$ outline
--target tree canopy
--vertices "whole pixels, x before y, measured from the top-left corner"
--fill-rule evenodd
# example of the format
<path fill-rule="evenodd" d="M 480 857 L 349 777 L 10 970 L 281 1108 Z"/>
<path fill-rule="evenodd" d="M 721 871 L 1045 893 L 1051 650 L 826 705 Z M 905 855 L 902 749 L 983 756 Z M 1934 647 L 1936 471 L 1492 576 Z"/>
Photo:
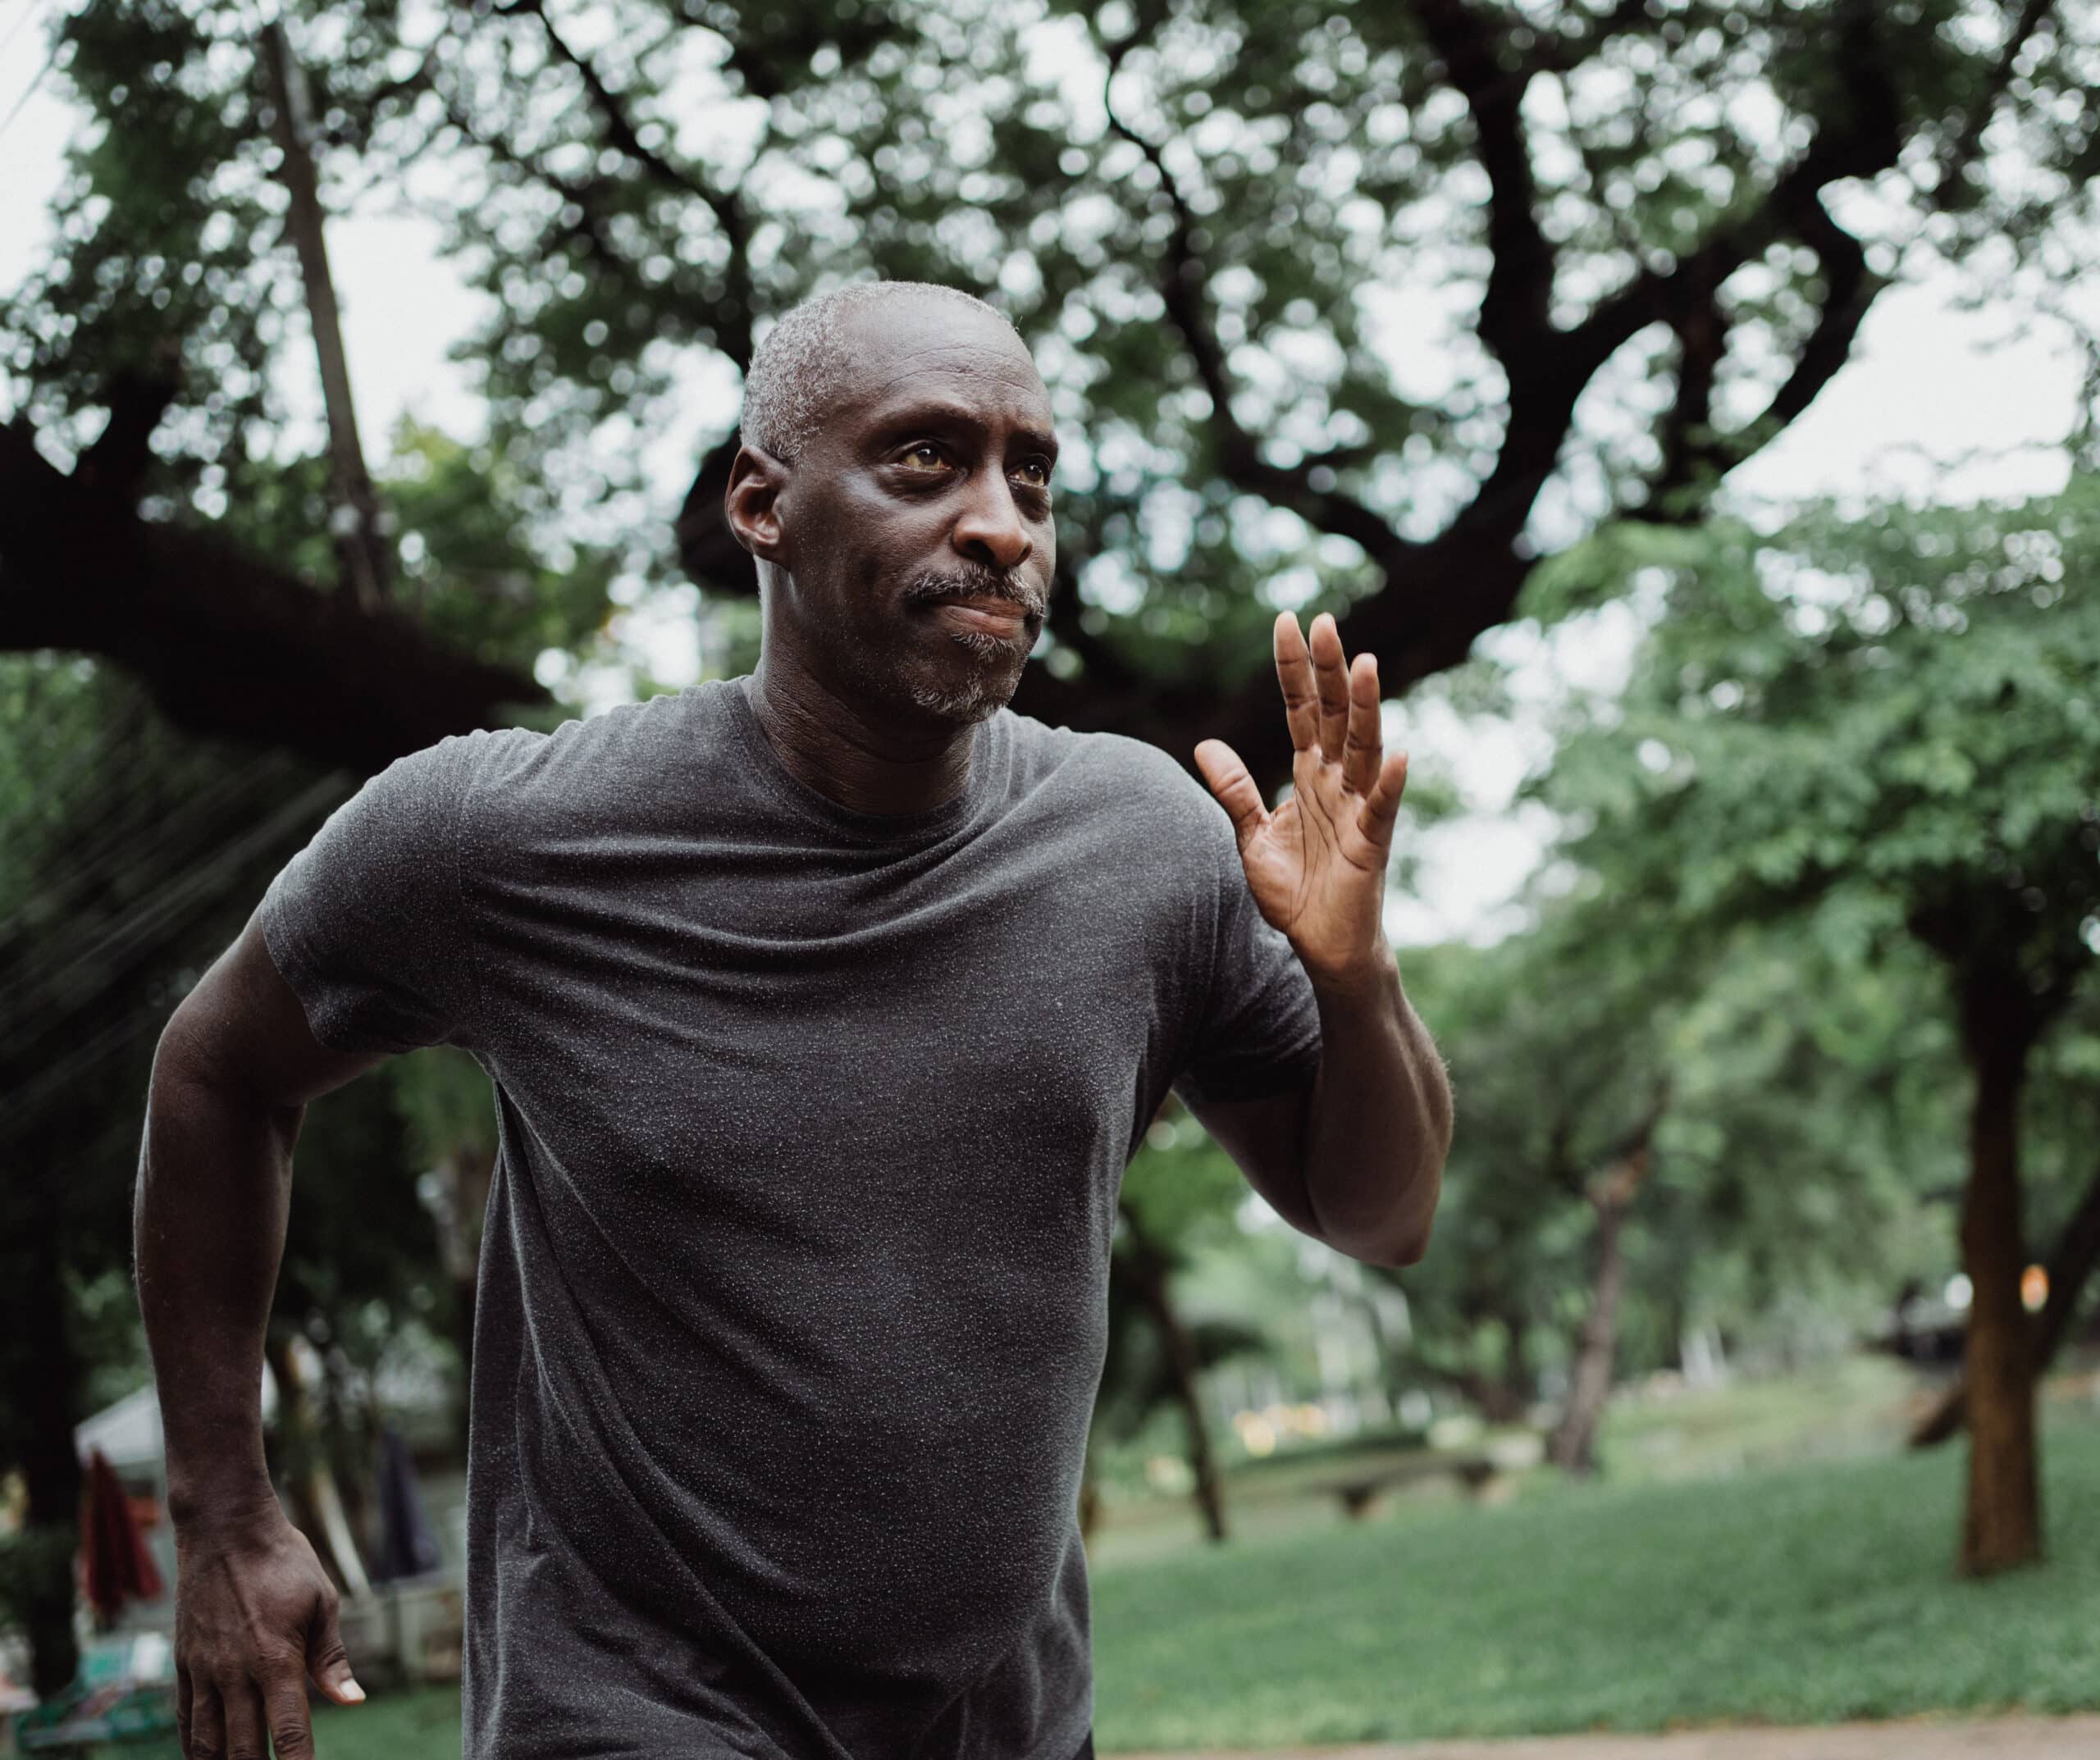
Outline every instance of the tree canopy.
<path fill-rule="evenodd" d="M 1887 282 L 1940 257 L 2061 277 L 2100 151 L 2086 92 L 2100 81 L 2100 13 L 2089 5 L 1674 0 L 1572 3 L 966 5 L 852 0 L 769 12 L 630 0 L 583 8 L 525 0 L 430 11 L 342 0 L 297 9 L 326 204 L 388 203 L 433 217 L 488 304 L 470 338 L 489 420 L 473 488 L 555 569 L 598 542 L 642 592 L 683 574 L 724 600 L 751 592 L 751 572 L 719 517 L 734 437 L 732 398 L 694 410 L 703 386 L 733 384 L 766 320 L 830 279 L 871 272 L 962 285 L 1008 309 L 1039 353 L 1068 437 L 1059 595 L 1021 705 L 1053 720 L 1139 733 L 1178 751 L 1215 732 L 1277 777 L 1287 756 L 1262 673 L 1261 626 L 1277 603 L 1325 602 L 1395 687 L 1460 660 L 1477 633 L 1510 616 L 1537 559 L 1608 515 L 1688 518 L 1720 476 L 1798 415 L 1846 360 L 1867 308 Z M 250 15 L 207 0 L 98 0 L 63 22 L 56 66 L 90 113 L 59 203 L 57 250 L 0 316 L 0 347 L 21 414 L 0 440 L 0 643 L 102 652 L 136 669 L 187 722 L 371 760 L 538 694 L 517 664 L 472 663 L 413 613 L 351 616 L 298 587 L 328 572 L 320 477 L 287 460 L 274 363 L 304 326 Z M 646 454 L 687 447 L 695 472 L 674 544 L 646 493 Z M 402 507 L 407 549 L 452 564 Z"/>
<path fill-rule="evenodd" d="M 1723 522 L 1695 533 L 1610 532 L 1563 568 L 1632 577 L 1655 621 L 1625 694 L 1578 714 L 1543 788 L 1579 826 L 1568 853 L 1609 885 L 1619 910 L 1644 908 L 1709 936 L 1729 926 L 1816 918 L 1863 962 L 1922 948 L 1942 973 L 1943 1008 L 1969 1078 L 1968 1171 L 1961 1235 L 1974 1302 L 1968 1329 L 1968 1404 L 1973 1437 L 1965 1566 L 1985 1572 L 2031 1559 L 2041 1545 L 2034 1461 L 2034 1348 L 2022 1288 L 2031 1264 L 2020 1138 L 2036 1046 L 2089 987 L 2100 951 L 2100 602 L 2089 584 L 2100 558 L 2100 479 L 2079 474 L 2061 495 L 1997 510 L 1884 508 L 1865 521 L 1811 513 L 1774 535 Z"/>

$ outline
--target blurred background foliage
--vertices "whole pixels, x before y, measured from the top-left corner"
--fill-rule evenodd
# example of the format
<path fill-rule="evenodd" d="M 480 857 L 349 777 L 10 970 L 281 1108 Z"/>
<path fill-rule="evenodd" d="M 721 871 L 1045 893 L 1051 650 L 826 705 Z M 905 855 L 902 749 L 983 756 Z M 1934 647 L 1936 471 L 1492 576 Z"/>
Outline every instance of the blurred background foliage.
<path fill-rule="evenodd" d="M 1933 0 L 1056 3 L 848 0 L 764 11 L 692 0 L 299 4 L 283 21 L 308 83 L 322 208 L 421 216 L 484 299 L 456 354 L 472 370 L 476 424 L 399 423 L 372 458 L 389 593 L 352 602 L 344 489 L 304 392 L 313 326 L 254 12 L 207 0 L 92 0 L 52 14 L 44 71 L 82 110 L 48 253 L 0 306 L 0 1469 L 19 1472 L 25 1523 L 4 1580 L 46 1680 L 68 1676 L 71 1585 L 51 1562 L 80 1495 L 71 1424 L 144 1374 L 127 1293 L 130 1186 L 154 1037 L 278 869 L 364 773 L 445 732 L 665 686 L 621 629 L 645 614 L 697 626 L 705 672 L 741 672 L 756 650 L 751 575 L 720 521 L 741 371 L 770 320 L 811 290 L 868 273 L 963 285 L 1007 311 L 1038 354 L 1062 433 L 1057 598 L 1017 708 L 1188 749 L 1220 733 L 1276 783 L 1288 755 L 1265 654 L 1276 611 L 1333 609 L 1390 684 L 1477 717 L 1529 712 L 1486 632 L 1520 619 L 1542 638 L 1611 613 L 1632 632 L 1623 680 L 1558 693 L 1527 799 L 1555 832 L 1506 937 L 1404 950 L 1403 972 L 1451 1065 L 1462 1119 L 1430 1257 L 1396 1274 L 1338 1261 L 1278 1227 L 1186 1117 L 1162 1117 L 1128 1175 L 1111 1294 L 1114 1335 L 1085 1493 L 1090 1523 L 1169 1490 L 1224 1537 L 1235 1470 L 1364 1435 L 1417 1451 L 1454 1414 L 1541 1434 L 1567 1469 L 1618 1470 L 1604 1405 L 1613 1384 L 1805 1364 L 1866 1340 L 1972 1361 L 1910 1416 L 1982 1412 L 1962 1557 L 1989 1571 L 2041 1548 L 2032 1470 L 2035 1378 L 2090 1314 L 2100 1018 L 2089 974 L 2100 933 L 2094 340 L 2070 294 L 2091 256 L 2100 8 Z M 2064 492 L 2018 508 L 1742 507 L 1723 486 L 1838 373 L 1884 288 L 1944 271 L 2069 324 L 2089 363 Z M 464 1375 L 493 1115 L 481 1070 L 437 1051 L 392 1062 L 309 1117 L 274 1333 L 316 1345 L 346 1480 L 371 1425 L 353 1390 L 396 1350 Z M 1399 886 L 1463 791 L 1431 763 L 1413 784 Z"/>

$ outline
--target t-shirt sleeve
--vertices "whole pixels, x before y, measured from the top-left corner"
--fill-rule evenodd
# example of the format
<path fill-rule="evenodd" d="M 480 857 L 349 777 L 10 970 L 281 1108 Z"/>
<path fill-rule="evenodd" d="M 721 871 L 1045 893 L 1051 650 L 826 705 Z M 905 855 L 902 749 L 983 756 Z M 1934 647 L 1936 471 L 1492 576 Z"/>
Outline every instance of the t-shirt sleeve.
<path fill-rule="evenodd" d="M 1191 1054 L 1173 1086 L 1185 1103 L 1258 1099 L 1304 1086 L 1317 1074 L 1321 1033 L 1312 985 L 1287 938 L 1264 919 L 1249 891 L 1228 818 L 1212 802 L 1207 823 L 1207 856 L 1217 898 L 1208 995 L 1192 1037 Z"/>
<path fill-rule="evenodd" d="M 335 810 L 312 839 L 272 881 L 258 908 L 262 931 L 272 960 L 299 998 L 316 1039 L 337 1051 L 400 1052 L 458 1039 L 469 1027 L 476 996 L 472 928 L 463 900 L 460 838 L 477 745 L 472 736 L 455 736 L 395 760 Z"/>

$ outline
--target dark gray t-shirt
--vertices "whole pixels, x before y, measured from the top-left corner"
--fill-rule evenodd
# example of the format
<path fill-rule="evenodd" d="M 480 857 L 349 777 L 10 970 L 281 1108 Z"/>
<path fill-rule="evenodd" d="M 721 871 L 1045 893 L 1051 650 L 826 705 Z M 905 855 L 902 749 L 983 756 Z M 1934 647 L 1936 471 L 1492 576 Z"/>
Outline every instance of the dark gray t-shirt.
<path fill-rule="evenodd" d="M 740 682 L 710 683 L 541 733 L 516 729 L 448 738 L 373 777 L 271 884 L 260 912 L 268 946 L 322 1042 L 345 1051 L 463 1046 L 494 1079 L 501 1142 L 481 1261 L 469 1448 L 465 1753 L 474 1760 L 746 1756 L 754 1760 L 1067 1760 L 1091 1725 L 1090 1608 L 1075 1500 L 1105 1348 L 1107 1268 L 1122 1171 L 1171 1085 L 1190 1099 L 1251 1097 L 1307 1083 L 1318 1061 L 1318 1020 L 1303 968 L 1252 904 L 1223 811 L 1165 754 L 1125 738 L 1059 731 L 1007 711 L 977 727 L 966 790 L 930 814 L 891 819 L 847 811 L 790 775 L 768 745 Z"/>

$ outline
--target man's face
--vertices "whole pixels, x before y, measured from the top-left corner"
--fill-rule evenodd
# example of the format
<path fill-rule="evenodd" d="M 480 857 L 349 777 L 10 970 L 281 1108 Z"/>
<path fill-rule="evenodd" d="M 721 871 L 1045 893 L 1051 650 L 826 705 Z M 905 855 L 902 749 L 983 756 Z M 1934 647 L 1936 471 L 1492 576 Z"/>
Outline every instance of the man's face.
<path fill-rule="evenodd" d="M 1001 322 L 949 302 L 902 297 L 850 315 L 847 340 L 850 369 L 788 476 L 777 504 L 787 581 L 777 581 L 768 631 L 792 639 L 804 663 L 841 695 L 956 723 L 982 720 L 1010 700 L 1042 625 L 1056 556 L 1049 478 L 1057 451 L 1047 392 L 1025 349 Z"/>

